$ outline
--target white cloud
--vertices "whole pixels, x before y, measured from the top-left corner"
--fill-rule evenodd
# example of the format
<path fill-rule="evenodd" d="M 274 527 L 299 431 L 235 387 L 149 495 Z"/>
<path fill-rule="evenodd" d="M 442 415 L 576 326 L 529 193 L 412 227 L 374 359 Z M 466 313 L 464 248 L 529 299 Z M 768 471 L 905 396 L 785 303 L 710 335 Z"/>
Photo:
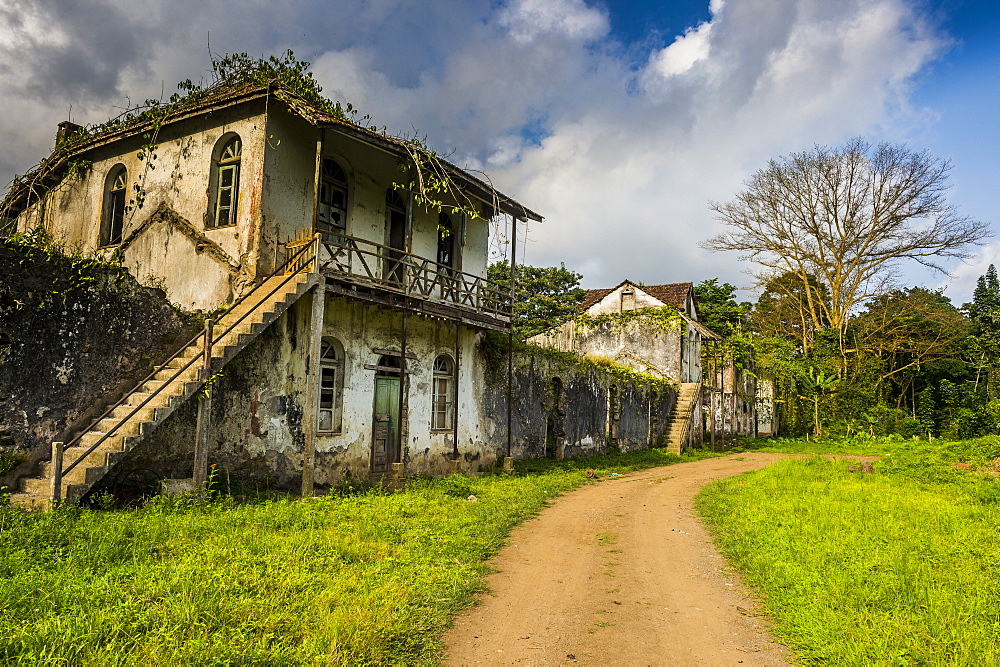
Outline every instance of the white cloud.
<path fill-rule="evenodd" d="M 653 54 L 649 67 L 658 77 L 667 78 L 685 73 L 697 63 L 706 60 L 710 54 L 710 34 L 712 26 L 711 22 L 704 22 L 695 28 L 688 29 L 684 34 L 676 38 L 671 45 Z"/>
<path fill-rule="evenodd" d="M 59 54 L 84 53 L 97 59 L 77 83 L 39 95 L 25 92 L 25 83 L 42 72 L 32 56 L 0 48 L 0 90 L 8 110 L 0 120 L 0 177 L 28 166 L 50 147 L 55 125 L 72 101 L 76 118 L 99 121 L 126 90 L 136 99 L 160 93 L 160 82 L 199 77 L 205 70 L 208 32 L 215 52 L 279 53 L 289 47 L 313 62 L 316 75 L 330 96 L 352 103 L 394 131 L 426 133 L 432 146 L 462 165 L 488 168 L 497 186 L 548 218 L 532 228 L 525 258 L 534 264 L 565 264 L 585 273 L 588 286 L 614 285 L 625 277 L 650 283 L 718 277 L 740 283 L 742 267 L 734 256 L 708 254 L 696 245 L 717 231 L 707 201 L 731 199 L 745 177 L 772 156 L 869 132 L 904 136 L 909 125 L 924 122 L 923 111 L 908 108 L 911 81 L 947 44 L 924 23 L 914 2 L 895 0 L 710 0 L 711 20 L 689 28 L 668 45 L 640 54 L 615 42 L 608 13 L 582 0 L 456 0 L 438 3 L 345 0 L 332 12 L 327 3 L 305 1 L 288 6 L 255 0 L 235 14 L 220 5 L 189 0 L 152 0 L 142 5 L 103 5 L 131 26 L 139 39 L 119 60 L 102 56 L 101 45 L 56 14 L 19 34 L 41 41 L 43 28 L 56 40 L 67 35 Z M 27 127 L 10 112 L 39 121 Z"/>
<path fill-rule="evenodd" d="M 592 40 L 605 35 L 610 27 L 605 14 L 588 6 L 581 0 L 512 0 L 499 12 L 498 23 L 509 30 L 514 40 L 521 43 L 532 41 L 539 38 L 547 38 L 557 34 L 571 39 Z"/>

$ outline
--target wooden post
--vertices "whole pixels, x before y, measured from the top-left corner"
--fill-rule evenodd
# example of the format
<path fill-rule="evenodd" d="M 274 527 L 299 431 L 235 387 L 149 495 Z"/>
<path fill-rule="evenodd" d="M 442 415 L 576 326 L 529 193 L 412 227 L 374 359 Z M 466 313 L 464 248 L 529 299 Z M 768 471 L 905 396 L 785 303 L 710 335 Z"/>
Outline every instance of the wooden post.
<path fill-rule="evenodd" d="M 52 441 L 52 460 L 51 500 L 53 505 L 58 504 L 62 498 L 61 490 L 62 482 L 63 456 L 63 447 L 64 443 L 59 441 Z"/>
<path fill-rule="evenodd" d="M 511 227 L 512 231 L 512 245 L 510 265 L 510 305 L 511 309 L 510 324 L 508 335 L 507 395 L 507 432 L 506 457 L 511 460 L 512 454 L 512 414 L 513 392 L 512 383 L 513 361 L 513 336 L 515 297 L 515 276 L 517 236 L 517 218 L 512 213 L 511 217 L 512 223 Z"/>
<path fill-rule="evenodd" d="M 206 320 L 204 334 L 202 367 L 199 371 L 200 378 L 206 383 L 202 388 L 198 404 L 193 471 L 192 477 L 195 485 L 201 490 L 207 479 L 208 458 L 207 453 L 209 432 L 211 423 L 212 393 L 210 382 L 211 375 L 212 348 L 214 333 L 214 324 L 211 318 Z"/>
<path fill-rule="evenodd" d="M 405 458 L 403 450 L 404 438 L 403 434 L 404 418 L 404 413 L 407 412 L 406 405 L 406 393 L 405 389 L 407 378 L 407 311 L 402 309 L 401 321 L 400 362 L 400 376 L 398 400 L 396 439 L 396 451 L 397 461 L 391 462 L 403 465 Z"/>
<path fill-rule="evenodd" d="M 315 479 L 315 441 L 318 417 L 317 405 L 320 361 L 325 308 L 325 286 L 322 276 L 319 275 L 317 285 L 313 288 L 310 324 L 309 351 L 307 361 L 307 369 L 306 388 L 303 409 L 303 420 L 304 440 L 301 494 L 303 498 L 313 495 Z"/>
<path fill-rule="evenodd" d="M 455 321 L 455 344 L 454 348 L 455 358 L 455 363 L 453 383 L 453 460 L 457 463 L 460 457 L 458 443 L 459 390 L 460 364 L 460 323 Z"/>

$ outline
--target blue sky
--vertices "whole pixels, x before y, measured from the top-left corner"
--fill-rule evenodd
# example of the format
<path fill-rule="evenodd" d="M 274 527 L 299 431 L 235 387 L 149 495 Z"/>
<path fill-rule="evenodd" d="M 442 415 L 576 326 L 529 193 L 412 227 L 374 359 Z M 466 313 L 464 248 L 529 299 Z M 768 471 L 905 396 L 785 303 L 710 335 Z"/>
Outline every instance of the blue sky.
<path fill-rule="evenodd" d="M 6 0 L 0 7 L 0 95 L 6 101 L 0 124 L 0 183 L 29 168 L 50 150 L 56 122 L 65 119 L 71 104 L 76 122 L 100 122 L 130 99 L 169 95 L 175 81 L 207 75 L 209 41 L 214 52 L 280 53 L 289 48 L 314 63 L 314 72 L 330 96 L 353 103 L 393 131 L 426 134 L 430 144 L 463 166 L 485 170 L 501 189 L 547 217 L 529 230 L 525 253 L 530 264 L 565 264 L 584 273 L 585 287 L 610 286 L 626 278 L 652 283 L 721 278 L 745 288 L 753 284 L 744 262 L 700 249 L 699 242 L 720 231 L 707 203 L 731 199 L 744 180 L 771 157 L 857 136 L 903 142 L 954 161 L 952 201 L 966 214 L 997 224 L 1000 91 L 1000 3 L 972 0 L 683 0 L 660 2 L 625 2 L 601 0 L 347 0 L 241 1 L 239 13 L 223 0 Z M 947 286 L 947 294 L 961 304 L 990 262 L 1000 262 L 1000 241 L 981 250 L 968 264 L 951 266 L 954 280 L 906 269 L 903 282 Z"/>

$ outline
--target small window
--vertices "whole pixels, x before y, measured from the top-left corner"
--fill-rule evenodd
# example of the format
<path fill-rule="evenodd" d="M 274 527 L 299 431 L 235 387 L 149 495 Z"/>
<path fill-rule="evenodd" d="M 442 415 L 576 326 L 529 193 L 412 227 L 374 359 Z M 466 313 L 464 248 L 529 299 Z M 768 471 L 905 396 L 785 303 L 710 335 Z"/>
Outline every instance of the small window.
<path fill-rule="evenodd" d="M 317 431 L 322 432 L 341 432 L 344 356 L 343 347 L 337 339 L 329 337 L 323 337 L 321 344 L 321 351 L 319 369 L 318 422 Z"/>
<path fill-rule="evenodd" d="M 238 210 L 240 172 L 242 145 L 241 139 L 237 136 L 229 139 L 223 144 L 214 165 L 212 192 L 212 204 L 207 221 L 206 227 L 222 227 L 236 224 L 236 218 Z"/>
<path fill-rule="evenodd" d="M 439 214 L 438 227 L 437 263 L 447 267 L 454 267 L 454 243 L 455 235 L 451 217 L 446 213 L 443 212 Z"/>
<path fill-rule="evenodd" d="M 127 171 L 124 165 L 116 165 L 110 171 L 107 179 L 102 216 L 100 246 L 107 246 L 121 244 L 126 206 L 127 180 Z"/>
<path fill-rule="evenodd" d="M 432 430 L 451 430 L 454 424 L 455 385 L 454 378 L 454 362 L 446 355 L 441 355 L 435 360 L 433 372 L 432 422 L 431 426 Z"/>
<path fill-rule="evenodd" d="M 317 229 L 323 232 L 329 232 L 342 234 L 346 232 L 347 193 L 348 189 L 346 174 L 337 162 L 328 158 L 323 158 L 321 162 L 321 172 L 319 201 L 317 213 Z"/>
<path fill-rule="evenodd" d="M 636 306 L 634 290 L 629 288 L 621 291 L 621 310 L 626 311 L 635 310 Z"/>

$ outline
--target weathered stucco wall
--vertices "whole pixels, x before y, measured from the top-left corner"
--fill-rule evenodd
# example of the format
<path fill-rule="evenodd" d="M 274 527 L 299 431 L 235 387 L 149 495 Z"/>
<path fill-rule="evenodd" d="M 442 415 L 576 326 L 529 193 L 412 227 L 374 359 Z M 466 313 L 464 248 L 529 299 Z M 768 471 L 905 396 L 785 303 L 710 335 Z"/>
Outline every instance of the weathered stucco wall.
<path fill-rule="evenodd" d="M 0 451 L 14 451 L 35 456 L 48 453 L 51 441 L 64 439 L 68 428 L 85 425 L 102 412 L 104 405 L 129 390 L 178 339 L 185 337 L 185 324 L 179 313 L 172 308 L 162 291 L 141 286 L 133 277 L 119 267 L 103 265 L 80 258 L 72 259 L 56 253 L 0 238 L 0 366 Z"/>
<path fill-rule="evenodd" d="M 302 421 L 309 395 L 305 394 L 312 295 L 305 296 L 227 365 L 212 387 L 213 406 L 209 459 L 234 478 L 269 479 L 282 486 L 296 486 L 301 476 L 304 434 Z M 316 439 L 316 482 L 324 486 L 348 477 L 366 477 L 371 467 L 375 371 L 365 367 L 376 365 L 385 351 L 401 351 L 401 313 L 340 298 L 328 298 L 323 335 L 336 338 L 345 349 L 342 427 L 339 433 L 318 433 Z M 405 390 L 403 461 L 409 471 L 433 474 L 447 474 L 453 453 L 452 432 L 431 429 L 433 361 L 443 353 L 455 358 L 455 323 L 407 315 L 407 355 L 408 377 Z M 459 332 L 458 417 L 459 453 L 468 469 L 475 469 L 487 449 L 482 425 L 481 382 L 474 359 L 478 334 L 462 326 Z M 174 414 L 135 451 L 149 456 L 149 466 L 164 476 L 190 476 L 193 415 L 189 410 Z"/>
<path fill-rule="evenodd" d="M 656 388 L 628 382 L 601 369 L 599 365 L 564 359 L 541 350 L 529 347 L 515 352 L 513 381 L 512 455 L 517 458 L 552 455 L 554 444 L 561 445 L 566 456 L 603 453 L 612 444 L 625 451 L 655 446 L 665 434 L 667 418 L 676 400 L 676 392 L 671 388 Z M 486 378 L 484 397 L 485 411 L 497 456 L 505 456 L 507 436 L 506 419 L 508 401 L 505 353 L 498 349 L 487 349 L 482 358 L 485 366 Z M 614 433 L 617 442 L 609 442 Z M 611 426 L 617 420 L 615 433 Z M 617 394 L 616 402 L 612 400 L 612 394 Z"/>
<path fill-rule="evenodd" d="M 629 314 L 570 321 L 529 339 L 529 343 L 587 357 L 608 359 L 639 372 L 646 373 L 678 383 L 685 377 L 682 354 L 682 332 L 686 332 L 688 325 L 678 316 L 675 322 L 666 327 L 661 317 L 644 318 L 641 310 Z"/>
<path fill-rule="evenodd" d="M 241 267 L 255 267 L 259 235 L 261 184 L 263 180 L 264 148 L 267 131 L 262 101 L 218 111 L 210 115 L 166 125 L 156 137 L 155 158 L 143 160 L 138 157 L 146 138 L 132 137 L 90 150 L 82 157 L 92 162 L 91 166 L 68 178 L 42 201 L 31 206 L 18 218 L 18 229 L 25 231 L 40 225 L 67 247 L 98 250 L 106 182 L 111 171 L 120 163 L 127 168 L 127 198 L 135 199 L 134 185 L 140 184 L 144 201 L 142 208 L 134 207 L 125 217 L 121 250 L 125 266 L 143 282 L 164 286 L 171 301 L 187 309 L 210 309 L 228 301 L 253 277 L 252 270 Z M 236 225 L 214 228 L 205 227 L 214 150 L 223 138 L 235 134 L 243 140 Z M 101 251 L 109 255 L 119 249 L 117 245 Z"/>
<path fill-rule="evenodd" d="M 208 460 L 231 478 L 295 488 L 301 481 L 304 439 L 303 419 L 309 395 L 305 392 L 311 295 L 306 295 L 232 361 L 212 386 L 213 410 Z M 513 455 L 523 457 L 600 453 L 615 445 L 624 451 L 646 447 L 661 440 L 675 397 L 674 390 L 630 383 L 596 365 L 571 361 L 544 352 L 519 350 L 513 378 Z M 325 311 L 324 335 L 336 338 L 345 349 L 342 431 L 316 435 L 315 483 L 328 486 L 346 478 L 366 478 L 371 469 L 375 369 L 384 352 L 401 350 L 402 314 L 355 301 L 330 297 Z M 494 347 L 497 339 L 463 327 L 459 329 L 458 449 L 462 470 L 474 471 L 506 456 L 506 418 L 507 402 L 505 353 Z M 452 432 L 431 429 L 433 361 L 441 354 L 455 356 L 455 324 L 450 322 L 408 314 L 406 323 L 408 376 L 404 394 L 403 460 L 407 473 L 448 474 L 453 453 Z M 155 470 L 161 476 L 182 477 L 190 475 L 196 401 L 174 414 L 129 457 L 130 468 Z"/>

